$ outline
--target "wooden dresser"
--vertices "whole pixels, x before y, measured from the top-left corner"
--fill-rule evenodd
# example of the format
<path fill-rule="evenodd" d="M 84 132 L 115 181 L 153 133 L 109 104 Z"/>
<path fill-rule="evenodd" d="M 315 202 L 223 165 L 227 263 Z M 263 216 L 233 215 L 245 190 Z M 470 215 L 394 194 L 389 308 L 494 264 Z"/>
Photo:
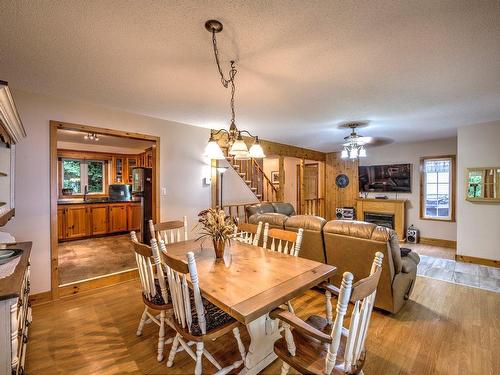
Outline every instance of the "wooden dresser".
<path fill-rule="evenodd" d="M 31 307 L 29 302 L 30 286 L 30 264 L 31 242 L 25 242 L 13 245 L 10 247 L 24 250 L 20 260 L 14 271 L 10 276 L 0 279 L 0 375 L 25 374 L 24 367 L 28 338 L 28 331 L 32 320 L 31 311 Z"/>

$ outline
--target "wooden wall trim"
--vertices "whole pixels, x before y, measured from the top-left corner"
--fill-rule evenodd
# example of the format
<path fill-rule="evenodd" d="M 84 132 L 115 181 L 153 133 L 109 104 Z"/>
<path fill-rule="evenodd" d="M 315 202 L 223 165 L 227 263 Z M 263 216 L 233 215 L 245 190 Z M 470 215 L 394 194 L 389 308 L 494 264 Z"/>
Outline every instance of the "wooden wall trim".
<path fill-rule="evenodd" d="M 266 157 L 273 157 L 278 156 L 293 157 L 301 159 L 320 161 L 325 161 L 326 157 L 326 154 L 322 152 L 310 149 L 280 143 L 261 139 L 259 137 L 259 142 L 264 151 Z M 223 134 L 221 134 L 214 136 L 222 148 L 227 148 L 227 136 Z M 243 139 L 249 147 L 253 142 L 252 138 L 244 136 Z"/>
<path fill-rule="evenodd" d="M 75 130 L 79 130 L 85 132 L 93 133 L 93 132 L 101 134 L 111 135 L 119 137 L 129 138 L 141 140 L 159 141 L 159 137 L 156 136 L 138 133 L 105 128 L 86 125 L 78 124 L 56 121 L 51 120 L 50 123 L 55 125 L 57 129 Z"/>
<path fill-rule="evenodd" d="M 442 247 L 454 249 L 456 249 L 457 245 L 456 241 L 434 238 L 420 237 L 419 239 L 419 243 L 427 245 L 430 245 Z"/>
<path fill-rule="evenodd" d="M 34 294 L 30 294 L 29 299 L 32 305 L 39 305 L 45 303 L 51 302 L 52 300 L 52 295 L 51 291 L 45 291 L 47 292 L 43 292 Z"/>
<path fill-rule="evenodd" d="M 477 264 L 482 265 L 500 268 L 500 260 L 494 260 L 482 258 L 463 255 L 457 255 L 459 254 L 455 255 L 455 259 L 458 261 Z"/>

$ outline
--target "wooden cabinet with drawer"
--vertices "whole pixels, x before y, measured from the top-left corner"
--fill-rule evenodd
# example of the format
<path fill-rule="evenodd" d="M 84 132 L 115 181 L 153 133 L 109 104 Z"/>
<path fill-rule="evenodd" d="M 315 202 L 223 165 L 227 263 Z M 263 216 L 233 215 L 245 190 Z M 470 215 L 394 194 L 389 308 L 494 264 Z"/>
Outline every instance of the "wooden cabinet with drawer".
<path fill-rule="evenodd" d="M 109 232 L 111 233 L 118 232 L 127 231 L 128 226 L 127 225 L 127 205 L 115 204 L 111 204 L 109 208 Z"/>
<path fill-rule="evenodd" d="M 29 263 L 31 247 L 31 242 L 17 243 L 14 247 L 23 250 L 19 262 L 14 271 L 10 276 L 0 279 L 0 374 L 13 374 L 17 375 L 24 374 L 25 361 L 28 338 L 29 328 L 32 322 L 31 307 L 29 302 L 30 288 L 30 267 Z"/>

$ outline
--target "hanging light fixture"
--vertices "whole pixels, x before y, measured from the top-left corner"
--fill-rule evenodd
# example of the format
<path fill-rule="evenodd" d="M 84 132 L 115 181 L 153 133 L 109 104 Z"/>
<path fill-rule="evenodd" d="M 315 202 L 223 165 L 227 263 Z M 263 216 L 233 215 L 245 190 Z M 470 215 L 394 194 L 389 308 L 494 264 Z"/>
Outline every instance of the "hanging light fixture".
<path fill-rule="evenodd" d="M 212 34 L 212 41 L 216 65 L 221 78 L 222 85 L 226 88 L 231 87 L 231 97 L 230 101 L 231 115 L 231 120 L 229 130 L 221 129 L 212 131 L 207 145 L 205 149 L 205 156 L 211 159 L 224 159 L 224 154 L 222 150 L 215 139 L 218 134 L 227 135 L 229 149 L 228 154 L 238 160 L 247 160 L 251 158 L 264 158 L 265 154 L 259 142 L 258 137 L 253 135 L 246 130 L 239 130 L 235 123 L 235 110 L 234 106 L 235 86 L 235 76 L 237 72 L 235 65 L 235 61 L 230 61 L 230 68 L 228 78 L 226 79 L 221 69 L 219 58 L 216 38 L 216 34 L 222 31 L 223 27 L 222 23 L 217 20 L 207 20 L 204 27 Z M 255 141 L 249 150 L 241 134 L 246 134 Z"/>
<path fill-rule="evenodd" d="M 343 149 L 341 153 L 341 158 L 344 159 L 349 158 L 355 160 L 355 159 L 367 157 L 365 145 L 367 143 L 366 138 L 356 133 L 356 129 L 363 124 L 359 123 L 350 123 L 345 126 L 351 129 L 351 134 L 343 139 L 347 142 L 343 144 Z"/>

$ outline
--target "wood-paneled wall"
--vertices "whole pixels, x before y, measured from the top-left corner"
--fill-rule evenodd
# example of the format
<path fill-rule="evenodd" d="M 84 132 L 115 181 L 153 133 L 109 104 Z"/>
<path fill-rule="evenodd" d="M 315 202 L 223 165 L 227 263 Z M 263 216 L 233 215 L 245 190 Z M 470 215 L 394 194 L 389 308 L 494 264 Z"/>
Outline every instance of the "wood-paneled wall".
<path fill-rule="evenodd" d="M 338 207 L 355 207 L 357 199 L 359 195 L 358 182 L 358 166 L 359 164 L 357 159 L 353 161 L 349 159 L 344 160 L 340 158 L 340 153 L 326 153 L 325 170 L 325 217 L 328 221 L 335 217 L 335 209 Z M 338 188 L 335 182 L 336 178 L 339 174 L 343 174 L 347 175 L 349 179 L 349 185 L 345 188 Z"/>

